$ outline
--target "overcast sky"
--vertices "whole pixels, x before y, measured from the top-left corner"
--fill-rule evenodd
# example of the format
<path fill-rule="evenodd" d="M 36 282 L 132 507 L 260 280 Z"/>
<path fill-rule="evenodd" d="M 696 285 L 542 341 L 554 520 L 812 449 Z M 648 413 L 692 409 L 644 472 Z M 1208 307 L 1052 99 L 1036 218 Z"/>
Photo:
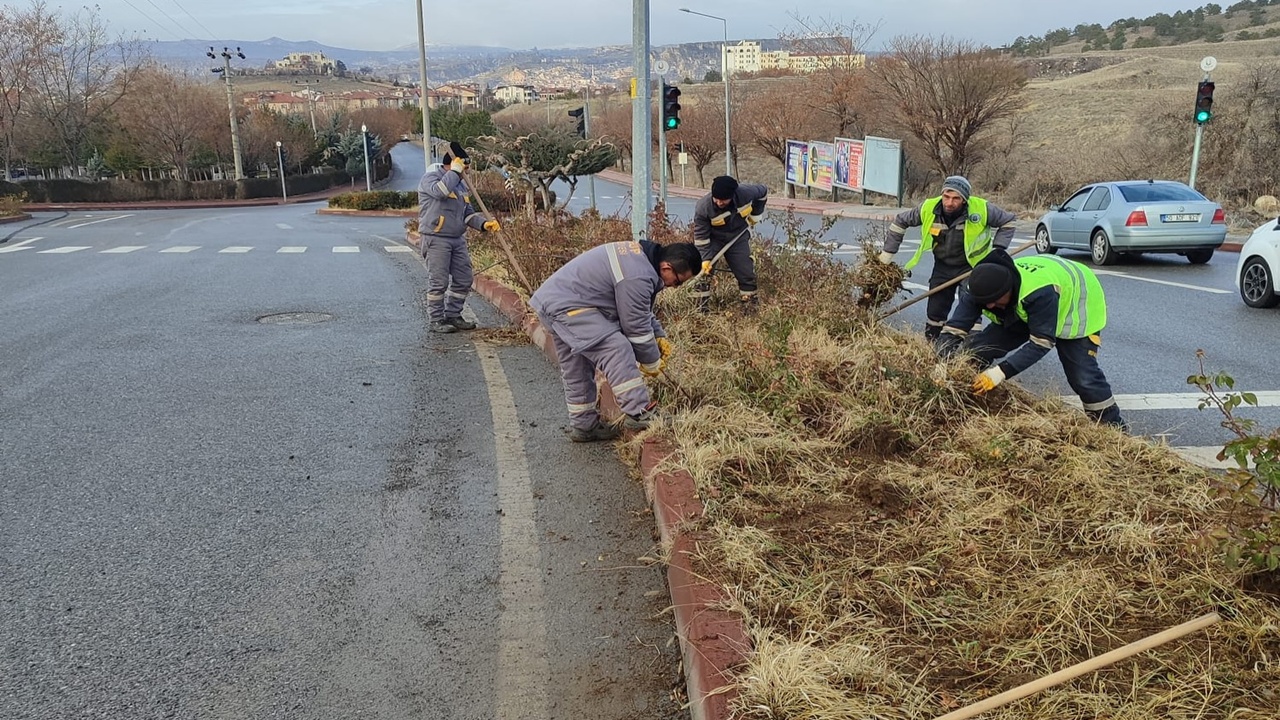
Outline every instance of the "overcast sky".
<path fill-rule="evenodd" d="M 990 45 L 1002 45 L 1021 35 L 1039 35 L 1054 28 L 1094 22 L 1106 25 L 1115 19 L 1192 9 L 1205 3 L 1146 0 L 1072 0 L 1064 3 L 1041 0 L 898 0 L 894 2 L 853 0 L 650 0 L 651 45 L 722 39 L 725 27 L 721 22 L 680 12 L 681 7 L 727 18 L 729 39 L 770 38 L 800 29 L 791 16 L 881 26 L 872 43 L 873 48 L 895 36 L 911 34 L 948 35 Z M 417 43 L 416 0 L 96 0 L 112 30 L 162 40 L 259 41 L 273 36 L 292 41 L 314 40 L 334 47 L 385 51 Z M 502 46 L 517 49 L 631 44 L 631 0 L 422 0 L 428 44 L 456 44 Z M 3 0 L 7 6 L 24 6 L 26 0 Z M 78 5 L 62 5 L 69 12 Z"/>

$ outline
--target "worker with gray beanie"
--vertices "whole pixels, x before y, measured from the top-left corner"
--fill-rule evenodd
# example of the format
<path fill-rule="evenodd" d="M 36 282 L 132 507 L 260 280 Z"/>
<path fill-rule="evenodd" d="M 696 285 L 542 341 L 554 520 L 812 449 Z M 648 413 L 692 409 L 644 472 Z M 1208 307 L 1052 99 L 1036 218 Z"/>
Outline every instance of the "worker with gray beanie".
<path fill-rule="evenodd" d="M 703 267 L 694 287 L 693 295 L 698 299 L 700 310 L 708 312 L 711 293 L 712 260 L 724 250 L 723 256 L 737 282 L 743 311 L 749 313 L 754 312 L 758 301 L 755 268 L 750 249 L 750 228 L 762 219 L 768 192 L 767 186 L 759 184 L 740 184 L 732 176 L 720 176 L 713 179 L 711 192 L 696 202 L 692 226 L 695 244 L 703 260 Z"/>
<path fill-rule="evenodd" d="M 1008 248 L 1014 234 L 1016 216 L 973 194 L 968 179 L 954 174 L 943 181 L 940 195 L 926 200 L 917 207 L 898 214 L 888 228 L 879 261 L 891 264 L 893 256 L 900 248 L 907 228 L 921 227 L 922 241 L 914 254 L 903 267 L 905 271 L 912 269 L 929 250 L 933 252 L 933 266 L 928 285 L 930 291 L 968 272 L 994 248 Z M 925 336 L 931 341 L 937 339 L 954 302 L 956 291 L 953 285 L 928 296 Z"/>

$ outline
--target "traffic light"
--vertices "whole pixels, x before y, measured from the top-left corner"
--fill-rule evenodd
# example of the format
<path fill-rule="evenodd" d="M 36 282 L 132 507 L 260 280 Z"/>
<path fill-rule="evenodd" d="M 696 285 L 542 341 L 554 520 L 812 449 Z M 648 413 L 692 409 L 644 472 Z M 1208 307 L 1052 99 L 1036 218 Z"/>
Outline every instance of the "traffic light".
<path fill-rule="evenodd" d="M 576 109 L 567 111 L 567 114 L 571 117 L 576 118 L 576 132 L 579 136 L 585 138 L 586 136 L 585 121 L 584 106 Z"/>
<path fill-rule="evenodd" d="M 679 99 L 681 92 L 677 86 L 669 86 L 663 83 L 662 88 L 662 126 L 664 131 L 676 130 L 681 123 L 679 115 L 680 109 Z"/>
<path fill-rule="evenodd" d="M 1215 86 L 1214 82 L 1210 81 L 1201 81 L 1197 89 L 1194 118 L 1195 122 L 1202 125 L 1206 123 L 1211 119 L 1212 115 L 1213 94 Z"/>

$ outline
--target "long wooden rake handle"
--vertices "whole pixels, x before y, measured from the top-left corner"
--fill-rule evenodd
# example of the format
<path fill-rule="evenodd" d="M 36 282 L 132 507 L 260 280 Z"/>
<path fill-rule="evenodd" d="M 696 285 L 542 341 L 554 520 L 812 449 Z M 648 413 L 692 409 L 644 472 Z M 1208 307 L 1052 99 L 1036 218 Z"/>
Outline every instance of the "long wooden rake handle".
<path fill-rule="evenodd" d="M 501 248 L 506 256 L 507 263 L 527 292 L 532 293 L 535 289 L 518 261 L 504 230 L 500 228 L 497 234 Z M 469 169 L 466 173 L 468 177 L 468 186 L 482 213 L 490 220 L 495 220 L 494 216 L 488 210 L 478 189 L 469 183 Z"/>
<path fill-rule="evenodd" d="M 935 720 L 966 720 L 987 711 L 1031 695 L 1163 644 L 1190 634 L 1219 622 L 1221 618 L 1217 612 L 1213 612 L 1176 626 L 1056 672 L 1043 678 L 1029 682 L 974 704 L 935 718 Z"/>
<path fill-rule="evenodd" d="M 970 270 L 957 277 L 937 286 L 918 296 L 900 304 L 878 316 L 878 320 L 883 320 L 910 306 L 923 300 L 945 289 L 953 286 L 961 282 L 969 277 L 972 271 Z M 1017 248 L 1010 252 L 1010 256 L 1016 255 L 1034 246 L 1035 242 L 1030 242 Z"/>

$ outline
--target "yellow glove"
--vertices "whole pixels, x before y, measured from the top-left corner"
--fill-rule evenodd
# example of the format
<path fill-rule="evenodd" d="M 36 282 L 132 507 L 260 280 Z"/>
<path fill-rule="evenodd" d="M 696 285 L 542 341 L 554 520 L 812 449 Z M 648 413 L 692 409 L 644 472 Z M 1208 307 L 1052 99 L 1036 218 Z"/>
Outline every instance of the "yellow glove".
<path fill-rule="evenodd" d="M 879 262 L 883 264 L 891 264 L 893 261 L 893 254 L 886 251 L 882 251 L 878 257 Z"/>
<path fill-rule="evenodd" d="M 712 272 L 712 262 L 708 260 L 703 262 L 701 268 L 701 275 L 710 275 Z"/>
<path fill-rule="evenodd" d="M 759 223 L 762 218 L 762 215 L 756 215 L 752 214 L 747 216 L 746 219 L 749 226 L 754 226 L 755 224 Z"/>
<path fill-rule="evenodd" d="M 659 360 L 652 363 L 637 363 L 642 374 L 647 377 L 656 377 L 665 369 L 665 360 L 660 357 Z"/>
<path fill-rule="evenodd" d="M 450 165 L 450 169 L 461 175 L 468 166 L 466 160 L 459 158 L 454 158 Z"/>
<path fill-rule="evenodd" d="M 975 377 L 972 386 L 973 392 L 979 395 L 983 395 L 993 389 L 1005 380 L 1005 373 L 997 366 L 993 366 Z"/>
<path fill-rule="evenodd" d="M 669 340 L 665 337 L 657 337 L 656 342 L 660 351 L 660 360 L 664 362 L 670 355 L 672 351 L 672 346 Z"/>
<path fill-rule="evenodd" d="M 498 221 L 494 220 L 488 220 L 483 223 L 483 230 L 487 232 L 495 232 L 500 231 L 501 227 Z"/>
<path fill-rule="evenodd" d="M 751 213 L 752 207 L 748 205 L 738 211 L 738 214 L 744 218 L 749 218 Z"/>

